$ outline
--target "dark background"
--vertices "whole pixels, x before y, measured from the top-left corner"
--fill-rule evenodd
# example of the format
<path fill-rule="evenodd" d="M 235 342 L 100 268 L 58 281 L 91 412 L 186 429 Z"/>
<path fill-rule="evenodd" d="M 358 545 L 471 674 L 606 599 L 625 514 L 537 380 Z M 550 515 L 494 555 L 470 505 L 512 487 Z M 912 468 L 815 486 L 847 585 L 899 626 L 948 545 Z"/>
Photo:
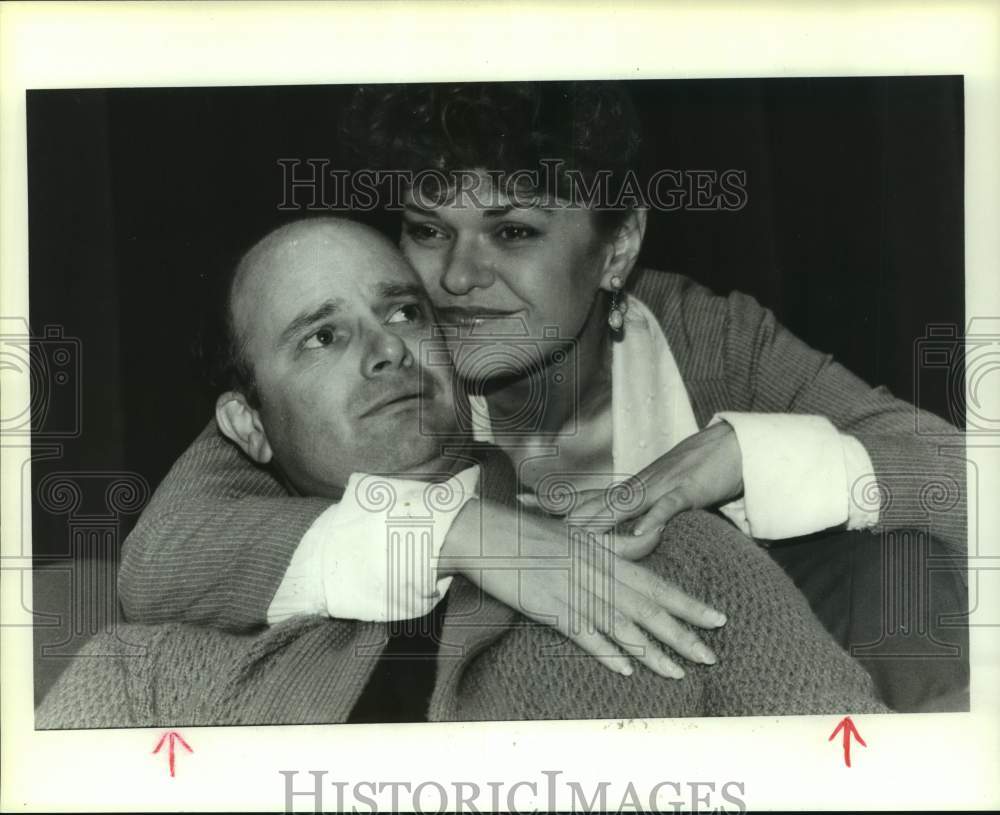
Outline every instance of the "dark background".
<path fill-rule="evenodd" d="M 279 158 L 338 158 L 336 123 L 350 86 L 29 91 L 27 103 L 30 243 L 30 319 L 34 335 L 53 324 L 80 341 L 80 434 L 59 440 L 59 455 L 33 463 L 33 484 L 53 472 L 137 473 L 154 486 L 211 416 L 215 394 L 201 382 L 190 352 L 207 281 L 271 226 L 290 217 L 276 210 L 283 196 Z M 630 84 L 644 122 L 647 167 L 747 171 L 748 204 L 738 212 L 651 212 L 642 263 L 687 274 L 721 293 L 735 288 L 753 294 L 801 338 L 832 355 L 872 384 L 885 384 L 896 394 L 961 424 L 942 387 L 914 395 L 914 344 L 932 324 L 963 324 L 963 89 L 961 76 L 855 79 L 636 81 Z M 68 555 L 67 514 L 41 509 L 34 501 L 33 542 L 35 556 Z M 107 512 L 99 495 L 77 513 Z M 121 515 L 120 539 L 134 521 L 135 513 Z M 35 424 L 56 421 L 61 411 L 53 409 Z M 33 442 L 41 451 L 43 432 Z"/>

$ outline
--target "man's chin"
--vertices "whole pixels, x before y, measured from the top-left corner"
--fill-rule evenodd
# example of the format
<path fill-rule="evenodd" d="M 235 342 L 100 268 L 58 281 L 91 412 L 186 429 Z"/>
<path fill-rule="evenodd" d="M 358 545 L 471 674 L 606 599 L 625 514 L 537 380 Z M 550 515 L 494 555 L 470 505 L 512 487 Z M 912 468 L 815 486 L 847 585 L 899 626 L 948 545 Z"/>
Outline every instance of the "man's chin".
<path fill-rule="evenodd" d="M 420 462 L 399 471 L 396 474 L 402 477 L 420 481 L 435 482 L 444 480 L 465 468 L 453 458 L 439 455 L 426 461 Z"/>
<path fill-rule="evenodd" d="M 404 427 L 384 428 L 382 433 L 372 437 L 368 450 L 370 464 L 363 470 L 419 480 L 436 481 L 460 471 L 464 466 L 448 453 L 461 446 L 468 438 L 446 432 L 451 428 L 444 428 L 444 432 L 419 432 L 412 422 L 407 422 Z"/>

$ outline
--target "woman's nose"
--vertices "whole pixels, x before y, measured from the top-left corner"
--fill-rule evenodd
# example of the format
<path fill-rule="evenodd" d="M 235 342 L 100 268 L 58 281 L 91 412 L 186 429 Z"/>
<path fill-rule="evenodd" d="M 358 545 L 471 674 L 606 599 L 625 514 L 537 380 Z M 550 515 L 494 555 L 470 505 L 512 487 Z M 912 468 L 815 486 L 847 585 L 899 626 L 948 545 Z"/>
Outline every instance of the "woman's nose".
<path fill-rule="evenodd" d="M 368 378 L 387 373 L 400 368 L 410 368 L 413 364 L 414 358 L 404 339 L 394 332 L 381 325 L 378 329 L 373 329 L 367 338 L 365 356 L 362 364 L 363 374 Z"/>
<path fill-rule="evenodd" d="M 458 296 L 467 295 L 473 288 L 488 288 L 495 282 L 495 275 L 488 260 L 476 246 L 458 243 L 447 259 L 441 275 L 440 284 L 442 289 L 451 295 Z"/>

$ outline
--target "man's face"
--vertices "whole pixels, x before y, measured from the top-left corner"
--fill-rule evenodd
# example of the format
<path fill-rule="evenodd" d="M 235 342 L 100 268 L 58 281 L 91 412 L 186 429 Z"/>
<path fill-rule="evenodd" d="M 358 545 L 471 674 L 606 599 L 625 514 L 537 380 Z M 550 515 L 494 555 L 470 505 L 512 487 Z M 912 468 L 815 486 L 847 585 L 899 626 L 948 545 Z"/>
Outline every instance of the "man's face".
<path fill-rule="evenodd" d="M 354 471 L 409 474 L 444 472 L 448 464 L 440 455 L 441 434 L 451 432 L 455 423 L 450 368 L 420 366 L 419 342 L 430 337 L 432 317 L 428 301 L 418 279 L 396 248 L 372 230 L 344 221 L 324 220 L 295 224 L 273 234 L 252 250 L 235 282 L 231 300 L 234 323 L 256 378 L 259 400 L 258 415 L 277 463 L 292 483 L 304 494 L 336 496 Z"/>

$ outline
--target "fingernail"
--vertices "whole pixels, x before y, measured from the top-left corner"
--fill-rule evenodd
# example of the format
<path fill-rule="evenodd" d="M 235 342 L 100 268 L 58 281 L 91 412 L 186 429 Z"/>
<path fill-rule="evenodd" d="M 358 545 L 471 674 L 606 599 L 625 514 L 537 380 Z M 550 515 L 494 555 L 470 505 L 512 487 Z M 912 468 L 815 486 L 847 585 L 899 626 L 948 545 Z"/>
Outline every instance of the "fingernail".
<path fill-rule="evenodd" d="M 646 530 L 637 528 L 631 533 L 635 536 L 640 536 L 646 534 Z M 659 535 L 663 531 L 665 527 L 664 525 L 660 525 L 653 530 L 653 535 Z"/>
<path fill-rule="evenodd" d="M 727 620 L 726 616 L 720 612 L 712 611 L 707 615 L 707 619 L 710 624 L 716 627 L 720 627 L 726 624 Z"/>
<path fill-rule="evenodd" d="M 678 666 L 673 665 L 668 672 L 670 677 L 676 679 L 682 679 L 685 677 L 685 673 L 683 669 Z"/>
<path fill-rule="evenodd" d="M 633 673 L 633 669 L 630 665 L 626 664 L 620 668 L 620 672 L 623 676 L 630 677 Z"/>
<path fill-rule="evenodd" d="M 692 650 L 694 654 L 700 662 L 710 665 L 717 663 L 717 657 L 708 647 L 700 643 Z"/>

